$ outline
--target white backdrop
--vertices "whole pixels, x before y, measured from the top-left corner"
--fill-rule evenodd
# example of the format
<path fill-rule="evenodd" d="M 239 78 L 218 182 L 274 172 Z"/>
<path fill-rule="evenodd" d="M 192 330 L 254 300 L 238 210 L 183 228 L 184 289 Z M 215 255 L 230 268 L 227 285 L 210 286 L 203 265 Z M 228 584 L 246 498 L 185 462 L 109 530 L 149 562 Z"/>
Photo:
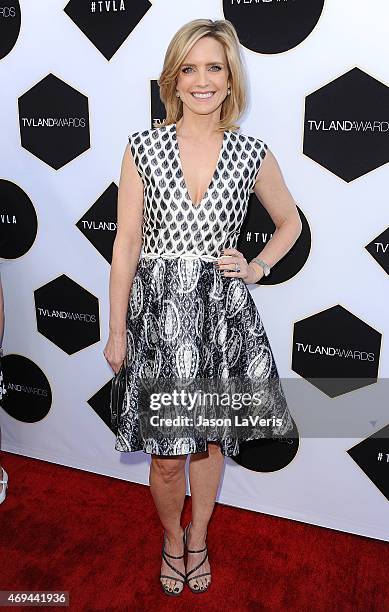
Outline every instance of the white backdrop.
<path fill-rule="evenodd" d="M 129 133 L 150 128 L 149 83 L 159 76 L 167 44 L 180 25 L 196 17 L 223 18 L 222 3 L 215 0 L 188 2 L 157 0 L 109 62 L 103 57 L 64 12 L 64 0 L 22 1 L 22 27 L 14 49 L 0 61 L 1 101 L 1 177 L 20 186 L 32 200 L 38 216 L 38 235 L 32 248 L 20 258 L 1 263 L 6 319 L 3 352 L 25 355 L 40 367 L 50 381 L 54 403 L 46 417 L 35 423 L 22 423 L 0 410 L 3 450 L 140 483 L 148 484 L 149 456 L 143 453 L 120 453 L 114 449 L 114 434 L 86 403 L 113 375 L 102 354 L 107 337 L 109 314 L 108 288 L 109 266 L 74 225 L 113 180 L 118 185 L 121 160 Z M 243 132 L 265 140 L 276 156 L 290 190 L 307 219 L 312 233 L 312 249 L 304 266 L 292 279 L 274 286 L 250 288 L 263 319 L 282 378 L 299 377 L 291 369 L 293 323 L 338 302 L 383 334 L 379 375 L 387 378 L 389 368 L 385 337 L 389 324 L 387 314 L 387 280 L 383 271 L 362 248 L 388 223 L 388 164 L 347 183 L 301 153 L 305 96 L 356 66 L 385 84 L 389 83 L 388 43 L 387 28 L 389 9 L 384 0 L 374 2 L 374 6 L 356 0 L 327 0 L 322 16 L 313 32 L 299 46 L 281 54 L 265 55 L 242 48 L 250 83 L 251 106 L 240 126 Z M 227 458 L 218 499 L 222 503 L 389 541 L 389 502 L 345 451 L 360 439 L 313 439 L 301 438 L 297 456 L 284 469 L 270 473 L 251 472 Z M 57 171 L 21 147 L 17 98 L 51 72 L 89 98 L 91 148 Z M 64 273 L 99 298 L 101 341 L 69 356 L 37 331 L 33 291 Z M 322 402 L 322 393 L 301 380 L 300 391 L 306 390 Z M 372 294 L 386 298 L 373 300 Z"/>

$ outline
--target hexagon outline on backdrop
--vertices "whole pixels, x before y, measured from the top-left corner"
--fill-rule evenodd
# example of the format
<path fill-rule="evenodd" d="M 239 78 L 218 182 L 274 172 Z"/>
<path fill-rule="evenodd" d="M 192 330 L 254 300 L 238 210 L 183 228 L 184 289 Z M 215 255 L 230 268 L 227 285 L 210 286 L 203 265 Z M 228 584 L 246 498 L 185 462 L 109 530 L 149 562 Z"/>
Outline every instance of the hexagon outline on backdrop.
<path fill-rule="evenodd" d="M 352 393 L 372 384 L 376 384 L 380 377 L 379 372 L 381 364 L 382 347 L 384 335 L 364 320 L 361 319 L 345 306 L 339 302 L 331 306 L 327 307 L 310 315 L 305 316 L 301 319 L 293 321 L 292 325 L 291 344 L 290 367 L 293 372 L 310 384 L 316 389 L 324 394 L 325 398 L 335 400 L 346 393 Z M 364 326 L 368 327 L 380 337 L 379 349 L 376 380 L 366 385 L 362 385 L 354 389 L 348 390 L 333 396 L 329 395 L 326 391 L 314 384 L 310 378 L 302 374 L 293 367 L 294 347 L 294 340 L 296 324 L 302 323 L 308 319 L 311 319 L 329 311 L 334 309 L 339 308 L 358 320 Z M 319 379 L 326 377 L 315 377 Z"/>
<path fill-rule="evenodd" d="M 32 85 L 17 98 L 17 107 L 20 147 L 54 170 L 58 171 L 91 149 L 91 127 L 89 105 L 89 99 L 87 95 L 76 88 L 67 81 L 59 77 L 55 74 L 49 71 L 46 75 Z M 21 122 L 22 110 L 21 105 L 28 94 L 35 88 L 42 85 L 43 82 L 51 77 L 72 90 L 86 101 L 86 115 L 88 123 L 88 129 L 87 136 L 88 146 L 77 153 L 72 155 L 69 159 L 57 167 L 51 163 L 23 144 L 23 136 Z"/>
<path fill-rule="evenodd" d="M 325 87 L 344 77 L 354 70 L 358 70 L 380 84 L 388 88 L 389 93 L 389 85 L 384 82 L 381 78 L 372 75 L 372 71 L 367 72 L 357 64 L 353 63 L 351 66 L 341 73 L 320 85 L 319 85 L 314 89 L 305 94 L 302 98 L 302 111 L 301 115 L 302 119 L 301 140 L 300 151 L 303 156 L 312 162 L 316 163 L 320 169 L 326 171 L 334 178 L 334 177 L 345 183 L 349 184 L 357 180 L 362 179 L 372 172 L 377 171 L 388 163 L 389 163 L 389 157 L 388 161 L 381 164 L 375 168 L 371 169 L 359 176 L 347 181 L 343 178 L 322 164 L 314 158 L 309 156 L 304 150 L 305 131 L 306 101 L 308 97 L 323 89 Z"/>
<path fill-rule="evenodd" d="M 51 280 L 37 288 L 38 289 L 33 289 L 34 302 L 34 306 L 35 322 L 36 332 L 42 335 L 45 339 L 49 341 L 55 346 L 63 351 L 66 355 L 70 356 L 74 355 L 78 353 L 82 350 L 85 350 L 90 347 L 101 341 L 101 323 L 100 302 L 97 296 L 96 296 L 83 286 L 65 273 L 62 273 L 57 276 Z M 96 340 L 74 351 L 69 353 L 62 347 L 38 329 L 37 307 L 36 300 L 36 292 L 57 280 L 62 277 L 64 277 L 72 282 L 97 301 L 97 309 L 98 319 L 97 324 L 98 334 L 99 338 Z"/>

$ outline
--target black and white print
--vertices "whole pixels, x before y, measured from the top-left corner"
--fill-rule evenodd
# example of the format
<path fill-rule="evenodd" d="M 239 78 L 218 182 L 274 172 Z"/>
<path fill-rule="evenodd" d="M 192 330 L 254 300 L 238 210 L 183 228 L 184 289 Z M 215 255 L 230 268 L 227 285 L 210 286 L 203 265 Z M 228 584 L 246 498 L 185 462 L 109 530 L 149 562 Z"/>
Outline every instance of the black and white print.
<path fill-rule="evenodd" d="M 224 456 L 237 456 L 242 438 L 234 427 L 219 429 L 192 429 L 190 435 L 175 427 L 168 436 L 165 429 L 154 428 L 152 435 L 140 426 L 142 381 L 149 378 L 164 380 L 175 379 L 227 381 L 231 378 L 272 382 L 261 409 L 261 415 L 280 418 L 283 426 L 267 429 L 257 426 L 246 439 L 262 438 L 271 435 L 285 435 L 293 429 L 293 423 L 282 388 L 272 350 L 260 315 L 243 279 L 223 276 L 213 263 L 221 255 L 224 248 L 235 248 L 247 209 L 250 194 L 268 146 L 261 140 L 226 130 L 215 171 L 201 202 L 193 206 L 183 176 L 176 134 L 176 125 L 172 125 L 133 134 L 129 140 L 136 165 L 144 184 L 143 246 L 129 297 L 127 316 L 127 386 L 122 408 L 117 415 L 111 410 L 112 422 L 117 425 L 115 449 L 119 451 L 142 451 L 169 456 L 206 451 L 209 441 L 218 442 Z"/>

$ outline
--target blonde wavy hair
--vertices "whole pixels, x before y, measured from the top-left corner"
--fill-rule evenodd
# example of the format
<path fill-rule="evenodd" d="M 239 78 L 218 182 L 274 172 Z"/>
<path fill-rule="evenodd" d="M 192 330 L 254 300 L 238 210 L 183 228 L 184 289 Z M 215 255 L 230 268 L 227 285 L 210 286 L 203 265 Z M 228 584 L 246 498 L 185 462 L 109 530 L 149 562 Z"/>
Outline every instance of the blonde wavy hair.
<path fill-rule="evenodd" d="M 231 92 L 223 102 L 217 131 L 232 130 L 238 130 L 240 126 L 236 124 L 237 119 L 243 114 L 247 107 L 246 76 L 240 52 L 240 43 L 235 29 L 232 23 L 227 20 L 196 19 L 184 24 L 176 33 L 169 44 L 165 55 L 163 67 L 158 83 L 160 88 L 160 97 L 166 109 L 166 118 L 161 122 L 154 124 L 154 128 L 163 127 L 177 122 L 183 115 L 182 100 L 176 96 L 176 82 L 180 68 L 184 61 L 186 56 L 196 42 L 205 36 L 213 37 L 223 45 L 228 63 L 230 88 Z"/>

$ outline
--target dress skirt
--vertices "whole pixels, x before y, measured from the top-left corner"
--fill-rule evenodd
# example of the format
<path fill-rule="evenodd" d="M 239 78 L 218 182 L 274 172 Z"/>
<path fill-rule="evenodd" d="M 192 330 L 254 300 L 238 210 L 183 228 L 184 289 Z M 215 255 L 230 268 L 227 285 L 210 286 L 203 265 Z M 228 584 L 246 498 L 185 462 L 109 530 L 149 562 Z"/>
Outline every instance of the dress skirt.
<path fill-rule="evenodd" d="M 140 450 L 162 456 L 173 456 L 207 451 L 207 442 L 217 442 L 224 456 L 237 456 L 241 442 L 268 437 L 285 437 L 294 428 L 273 355 L 260 315 L 243 279 L 223 276 L 212 261 L 200 258 L 169 257 L 145 257 L 139 260 L 130 293 L 127 315 L 127 347 L 126 384 L 123 403 L 119 408 L 111 408 L 111 423 L 116 436 L 115 450 L 131 452 Z M 169 400 L 174 389 L 181 391 L 173 403 L 160 401 L 163 394 L 169 393 Z M 197 397 L 208 400 L 189 403 L 189 391 L 194 389 L 198 392 Z M 217 393 L 218 401 L 211 401 L 208 394 Z M 242 393 L 246 393 L 246 403 L 242 405 Z M 158 402 L 150 402 L 156 397 L 157 390 Z"/>

